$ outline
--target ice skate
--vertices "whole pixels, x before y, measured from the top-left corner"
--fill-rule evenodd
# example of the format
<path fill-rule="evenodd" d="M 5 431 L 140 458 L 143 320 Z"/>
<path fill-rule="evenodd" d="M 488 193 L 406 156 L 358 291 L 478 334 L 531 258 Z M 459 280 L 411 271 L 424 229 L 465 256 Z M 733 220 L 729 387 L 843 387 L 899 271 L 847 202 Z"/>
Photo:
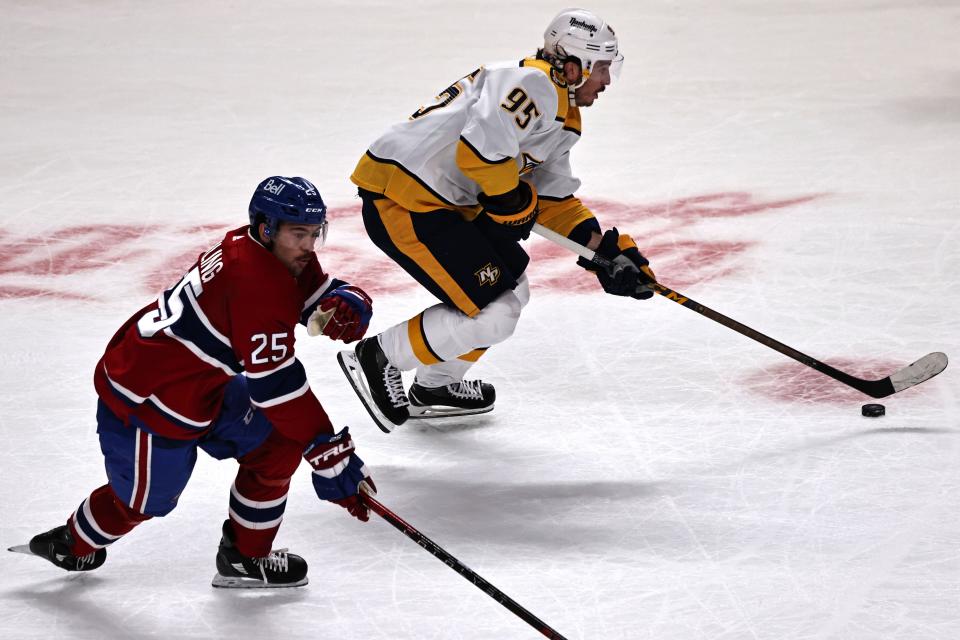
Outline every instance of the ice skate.
<path fill-rule="evenodd" d="M 242 555 L 234 546 L 234 537 L 231 523 L 228 519 L 223 526 L 223 534 L 216 558 L 218 574 L 213 577 L 212 586 L 222 588 L 279 588 L 303 586 L 308 583 L 306 562 L 302 557 L 288 553 L 286 549 L 274 550 L 264 557 L 253 558 Z"/>
<path fill-rule="evenodd" d="M 47 532 L 34 536 L 27 545 L 10 546 L 9 551 L 33 555 L 46 559 L 55 565 L 68 571 L 89 571 L 99 568 L 106 560 L 106 549 L 100 549 L 82 556 L 77 556 L 72 553 L 71 549 L 75 541 L 67 525 L 62 525 Z"/>
<path fill-rule="evenodd" d="M 466 380 L 436 388 L 427 388 L 415 382 L 411 387 L 408 394 L 410 405 L 409 410 L 411 419 L 449 417 L 485 413 L 491 411 L 494 407 L 496 395 L 493 385 L 479 380 Z"/>
<path fill-rule="evenodd" d="M 409 402 L 404 391 L 400 371 L 390 364 L 379 343 L 378 338 L 374 336 L 360 341 L 353 352 L 345 351 L 338 353 L 338 360 L 351 385 L 377 426 L 386 433 L 391 432 L 395 426 L 401 425 L 410 417 Z"/>

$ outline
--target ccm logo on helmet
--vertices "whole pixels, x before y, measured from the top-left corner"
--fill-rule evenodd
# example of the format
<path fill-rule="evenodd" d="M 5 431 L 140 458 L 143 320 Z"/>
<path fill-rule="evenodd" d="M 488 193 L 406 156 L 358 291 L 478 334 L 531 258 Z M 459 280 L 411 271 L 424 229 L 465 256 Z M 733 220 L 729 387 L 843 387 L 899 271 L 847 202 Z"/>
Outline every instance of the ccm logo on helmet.
<path fill-rule="evenodd" d="M 308 213 L 320 213 L 324 212 L 325 209 L 321 208 L 307 208 L 304 210 Z"/>

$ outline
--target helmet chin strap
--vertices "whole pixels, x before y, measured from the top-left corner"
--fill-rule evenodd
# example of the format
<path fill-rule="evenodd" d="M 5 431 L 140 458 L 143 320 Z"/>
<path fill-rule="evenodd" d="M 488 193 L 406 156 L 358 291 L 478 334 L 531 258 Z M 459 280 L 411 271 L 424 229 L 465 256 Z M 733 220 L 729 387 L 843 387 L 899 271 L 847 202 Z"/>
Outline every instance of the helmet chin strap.
<path fill-rule="evenodd" d="M 567 82 L 569 106 L 573 107 L 576 106 L 576 100 L 575 91 L 585 83 L 588 76 L 584 73 L 582 65 L 578 60 L 577 63 L 580 68 L 580 75 L 579 80 L 575 83 Z M 562 64 L 566 64 L 565 60 Z M 566 79 L 565 73 L 564 78 Z"/>

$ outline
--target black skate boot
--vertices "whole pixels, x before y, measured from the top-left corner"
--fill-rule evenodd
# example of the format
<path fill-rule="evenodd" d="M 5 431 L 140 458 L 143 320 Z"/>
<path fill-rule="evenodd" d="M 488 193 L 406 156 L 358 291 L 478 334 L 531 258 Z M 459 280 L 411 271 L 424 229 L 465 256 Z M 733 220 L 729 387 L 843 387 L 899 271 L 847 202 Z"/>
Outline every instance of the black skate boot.
<path fill-rule="evenodd" d="M 411 386 L 408 395 L 410 403 L 410 418 L 428 418 L 457 416 L 483 413 L 491 411 L 494 407 L 496 395 L 493 385 L 479 380 L 465 380 L 460 382 L 434 388 L 427 388 L 416 382 Z"/>
<path fill-rule="evenodd" d="M 339 362 L 355 391 L 380 429 L 388 434 L 396 426 L 403 424 L 410 416 L 408 400 L 405 393 L 399 369 L 390 364 L 379 343 L 379 339 L 375 336 L 360 341 L 356 346 L 354 353 L 342 352 L 338 355 Z"/>
<path fill-rule="evenodd" d="M 223 523 L 221 540 L 216 558 L 218 574 L 213 578 L 212 586 L 224 588 L 274 588 L 303 586 L 308 583 L 306 562 L 302 557 L 288 553 L 286 549 L 274 550 L 264 557 L 253 558 L 242 555 L 234 546 L 235 537 L 230 519 Z"/>
<path fill-rule="evenodd" d="M 62 525 L 47 532 L 34 536 L 27 545 L 11 548 L 12 551 L 28 552 L 46 559 L 55 565 L 68 571 L 90 571 L 98 568 L 106 561 L 106 549 L 98 549 L 91 553 L 81 556 L 74 555 L 71 551 L 75 541 L 67 525 Z"/>

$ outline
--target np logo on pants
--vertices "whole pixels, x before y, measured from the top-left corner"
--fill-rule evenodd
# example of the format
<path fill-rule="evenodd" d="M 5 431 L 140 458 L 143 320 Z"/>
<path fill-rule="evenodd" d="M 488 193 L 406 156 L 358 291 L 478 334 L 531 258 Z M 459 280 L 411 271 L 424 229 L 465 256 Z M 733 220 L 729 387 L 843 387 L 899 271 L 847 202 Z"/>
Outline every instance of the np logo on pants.
<path fill-rule="evenodd" d="M 499 280 L 501 272 L 499 268 L 492 265 L 492 263 L 488 263 L 479 270 L 475 272 L 475 276 L 477 277 L 479 285 L 483 286 L 488 284 L 491 285 L 495 284 Z"/>

